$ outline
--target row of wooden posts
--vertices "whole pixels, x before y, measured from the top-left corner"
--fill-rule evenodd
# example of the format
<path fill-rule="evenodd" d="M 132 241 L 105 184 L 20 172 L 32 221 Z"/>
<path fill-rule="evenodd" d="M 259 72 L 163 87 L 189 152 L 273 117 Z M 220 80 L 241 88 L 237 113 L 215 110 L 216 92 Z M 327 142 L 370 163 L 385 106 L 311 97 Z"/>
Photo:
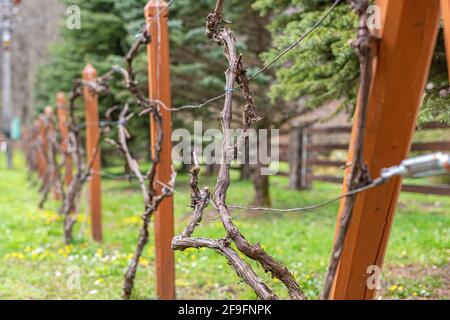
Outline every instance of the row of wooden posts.
<path fill-rule="evenodd" d="M 381 8 L 384 28 L 379 35 L 382 39 L 379 44 L 373 69 L 374 74 L 370 98 L 364 156 L 372 176 L 378 174 L 382 168 L 397 164 L 408 156 L 416 121 L 431 63 L 439 28 L 441 13 L 444 17 L 445 32 L 450 59 L 450 0 L 375 0 Z M 368 267 L 373 265 L 382 266 L 398 198 L 402 183 L 399 177 L 382 186 L 359 195 L 356 200 L 352 223 L 345 241 L 344 249 L 335 280 L 332 295 L 332 299 L 372 299 L 375 295 L 375 290 L 368 288 L 366 284 Z M 155 41 L 148 45 L 148 57 L 150 98 L 159 100 L 171 107 L 169 57 L 168 24 L 168 12 L 163 7 L 168 5 L 162 0 L 151 0 L 145 10 L 146 18 L 150 19 L 163 10 L 160 23 L 149 24 L 149 31 L 154 39 L 162 39 L 159 49 Z M 173 199 L 169 198 L 163 202 L 155 216 L 156 266 L 157 296 L 162 299 L 175 299 L 175 278 L 174 255 L 170 245 L 173 235 Z M 95 167 L 96 172 L 90 182 L 90 206 L 94 238 L 101 241 L 101 200 L 99 167 Z M 171 173 L 171 113 L 162 109 L 164 128 L 163 152 L 157 180 L 168 181 Z M 87 90 L 85 94 L 86 110 L 87 121 L 98 121 L 98 98 Z M 87 133 L 87 153 L 92 155 L 92 142 L 97 140 L 99 127 L 86 126 L 91 128 Z M 87 67 L 88 73 L 92 80 L 95 76 L 93 69 Z M 338 229 L 343 209 L 341 204 L 337 225 Z M 352 144 L 356 143 L 354 135 L 351 140 Z M 64 104 L 61 94 L 61 109 Z M 351 174 L 347 169 L 346 178 Z M 162 28 L 158 36 L 158 26 Z"/>
<path fill-rule="evenodd" d="M 92 172 L 89 182 L 89 197 L 88 202 L 92 228 L 92 236 L 95 241 L 101 242 L 103 239 L 102 227 L 101 182 L 101 153 L 96 150 L 100 136 L 98 104 L 98 96 L 86 87 L 84 91 L 85 111 L 85 116 L 86 130 L 86 160 L 88 164 L 92 163 Z M 37 165 L 38 173 L 41 179 L 45 179 L 48 171 L 48 165 L 46 156 L 48 152 L 47 137 L 48 131 L 59 130 L 61 141 L 61 150 L 68 155 L 65 158 L 65 175 L 64 184 L 68 187 L 72 181 L 73 175 L 73 160 L 69 154 L 69 127 L 68 118 L 67 99 L 64 92 L 59 92 L 56 96 L 56 113 L 52 106 L 47 106 L 35 122 L 34 125 L 39 128 L 39 134 L 38 138 L 41 144 L 40 152 L 37 156 Z M 96 77 L 96 69 L 89 63 L 83 70 L 82 75 L 84 81 L 93 81 Z M 57 191 L 53 191 L 55 199 L 59 201 L 60 197 Z M 51 123 L 58 123 L 58 128 L 51 127 Z M 58 121 L 47 121 L 50 120 L 57 120 L 53 118 L 56 117 Z"/>
<path fill-rule="evenodd" d="M 167 106 L 171 105 L 168 16 L 167 4 L 163 1 L 151 0 L 145 8 L 145 16 L 148 22 L 159 17 L 161 23 L 147 23 L 152 40 L 147 49 L 148 57 L 149 91 L 151 100 L 159 100 Z M 103 240 L 102 223 L 101 161 L 101 152 L 97 149 L 100 136 L 99 107 L 98 95 L 87 87 L 84 87 L 84 98 L 86 133 L 86 162 L 92 165 L 91 177 L 88 183 L 88 200 L 93 240 L 100 242 Z M 171 245 L 174 231 L 173 200 L 171 196 L 163 201 L 155 214 L 155 222 L 154 226 L 157 288 L 157 294 L 160 299 L 166 300 L 175 298 L 175 270 L 174 255 Z M 171 115 L 169 111 L 162 109 L 164 138 L 162 146 L 161 159 L 157 169 L 156 180 L 161 181 L 169 181 L 172 171 L 171 152 L 172 148 L 171 141 L 172 126 Z M 56 115 L 62 143 L 61 149 L 67 151 L 69 130 L 68 126 L 67 101 L 65 94 L 61 92 L 56 95 L 57 104 Z M 46 153 L 46 124 L 45 117 L 55 116 L 52 107 L 47 107 L 43 114 L 36 120 L 35 125 L 39 127 L 39 137 L 43 143 L 43 154 L 38 155 L 37 164 L 40 177 L 44 178 L 47 172 Z M 92 64 L 87 64 L 82 73 L 82 79 L 88 82 L 97 79 L 97 73 Z M 72 179 L 73 162 L 69 157 L 65 164 L 65 185 L 69 185 Z M 153 152 L 156 142 L 156 126 L 152 121 L 150 125 L 151 135 L 150 144 Z M 162 187 L 156 186 L 156 192 L 160 193 Z"/>

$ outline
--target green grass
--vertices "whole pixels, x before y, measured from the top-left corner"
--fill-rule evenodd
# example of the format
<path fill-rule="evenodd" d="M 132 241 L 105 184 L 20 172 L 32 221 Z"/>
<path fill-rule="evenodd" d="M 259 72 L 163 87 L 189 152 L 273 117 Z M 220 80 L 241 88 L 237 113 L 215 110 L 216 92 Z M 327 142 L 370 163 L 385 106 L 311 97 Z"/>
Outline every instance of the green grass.
<path fill-rule="evenodd" d="M 16 170 L 8 171 L 4 169 L 4 157 L 0 157 L 0 299 L 120 299 L 122 277 L 136 244 L 142 208 L 142 201 L 139 191 L 134 184 L 103 179 L 103 206 L 104 244 L 98 245 L 90 239 L 88 222 L 82 213 L 76 227 L 74 244 L 65 247 L 62 242 L 62 221 L 55 213 L 59 205 L 51 200 L 47 205 L 47 209 L 42 211 L 36 208 L 39 197 L 36 186 L 31 186 L 26 177 L 23 161 L 19 156 L 16 160 Z M 309 297 L 314 298 L 319 295 L 330 252 L 338 203 L 310 213 L 282 215 L 271 214 L 237 215 L 236 222 L 245 236 L 252 242 L 260 242 L 268 251 L 292 270 Z M 443 269 L 448 265 L 450 220 L 448 213 L 450 199 L 442 197 L 402 194 L 390 241 L 386 261 L 387 269 L 413 265 L 420 269 L 433 268 Z M 176 253 L 177 273 L 177 296 L 182 299 L 252 299 L 256 296 L 240 281 L 221 256 L 206 250 L 189 250 Z M 275 177 L 270 179 L 274 207 L 284 208 L 295 207 L 318 203 L 338 194 L 341 187 L 332 184 L 316 183 L 313 191 L 299 192 L 289 190 L 287 178 Z M 447 284 L 438 277 L 424 278 L 387 273 L 383 283 L 386 287 L 382 297 L 391 298 L 430 297 L 435 295 L 435 291 Z M 154 275 L 154 248 L 152 231 L 152 241 L 145 251 L 143 262 L 139 268 L 133 299 L 154 299 L 155 280 Z M 179 175 L 177 181 L 175 201 L 176 215 L 176 232 L 180 231 L 186 223 L 190 210 L 187 206 L 189 202 L 188 175 Z M 229 195 L 229 203 L 246 204 L 252 199 L 253 191 L 250 181 L 238 181 L 235 175 Z M 214 212 L 210 209 L 207 213 L 211 215 L 198 230 L 198 235 L 217 237 L 225 236 L 220 221 L 214 220 Z M 281 284 L 270 279 L 258 265 L 252 264 L 260 274 L 285 298 L 286 293 Z M 202 177 L 201 184 L 213 187 L 214 178 Z M 74 285 L 79 274 L 80 286 Z"/>

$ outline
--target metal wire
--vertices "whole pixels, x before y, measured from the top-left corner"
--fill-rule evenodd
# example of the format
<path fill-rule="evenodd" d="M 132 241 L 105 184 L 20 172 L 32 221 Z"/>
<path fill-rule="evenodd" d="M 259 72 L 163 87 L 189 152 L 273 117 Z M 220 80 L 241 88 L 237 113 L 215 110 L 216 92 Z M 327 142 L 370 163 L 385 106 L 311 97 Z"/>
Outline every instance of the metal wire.
<path fill-rule="evenodd" d="M 247 206 L 235 205 L 227 206 L 231 209 L 258 211 L 274 212 L 283 213 L 293 213 L 309 211 L 316 210 L 320 208 L 325 207 L 334 203 L 342 199 L 361 193 L 383 184 L 386 180 L 378 178 L 370 184 L 354 190 L 324 202 L 314 205 L 304 207 L 287 209 L 266 208 L 260 207 L 253 207 Z"/>

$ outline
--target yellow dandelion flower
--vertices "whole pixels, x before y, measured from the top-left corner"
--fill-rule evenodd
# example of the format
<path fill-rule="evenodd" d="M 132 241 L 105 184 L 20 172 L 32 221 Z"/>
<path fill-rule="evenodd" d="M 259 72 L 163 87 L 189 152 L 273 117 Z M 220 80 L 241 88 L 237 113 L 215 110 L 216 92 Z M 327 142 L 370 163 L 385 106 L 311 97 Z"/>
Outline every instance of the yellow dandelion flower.
<path fill-rule="evenodd" d="M 132 217 L 127 217 L 122 219 L 122 223 L 126 225 L 140 225 L 142 220 L 141 217 L 137 216 L 130 216 Z"/>
<path fill-rule="evenodd" d="M 149 266 L 150 263 L 148 262 L 150 261 L 144 258 L 141 258 L 139 263 L 140 263 L 141 266 L 145 267 Z"/>
<path fill-rule="evenodd" d="M 103 256 L 103 250 L 102 248 L 98 248 L 96 251 L 95 255 L 100 258 L 101 257 Z"/>
<path fill-rule="evenodd" d="M 5 257 L 6 260 L 24 260 L 25 258 L 25 257 L 22 253 L 18 252 L 12 252 L 6 256 Z"/>

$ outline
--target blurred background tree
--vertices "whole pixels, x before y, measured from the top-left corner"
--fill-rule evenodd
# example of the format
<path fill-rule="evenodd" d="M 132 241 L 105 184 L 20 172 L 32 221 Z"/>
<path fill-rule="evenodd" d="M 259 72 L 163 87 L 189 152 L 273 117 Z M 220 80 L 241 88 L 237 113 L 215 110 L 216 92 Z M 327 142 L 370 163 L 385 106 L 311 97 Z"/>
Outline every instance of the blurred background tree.
<path fill-rule="evenodd" d="M 12 47 L 12 91 L 13 115 L 19 118 L 24 125 L 28 125 L 35 113 L 33 107 L 33 90 L 35 79 L 37 66 L 48 58 L 48 45 L 56 40 L 58 25 L 58 17 L 62 11 L 62 5 L 56 0 L 43 0 L 39 1 L 24 1 L 17 7 L 19 11 L 13 22 Z"/>
<path fill-rule="evenodd" d="M 344 0 L 312 35 L 269 70 L 252 82 L 258 113 L 265 118 L 258 124 L 258 128 L 281 128 L 287 126 L 291 121 L 332 101 L 340 101 L 339 109 L 352 114 L 358 88 L 359 76 L 358 62 L 350 43 L 357 31 L 357 17 Z M 144 25 L 143 8 L 148 0 L 60 0 L 65 6 L 78 5 L 81 9 L 81 30 L 68 30 L 65 24 L 66 17 L 62 17 L 58 41 L 53 44 L 50 57 L 40 68 L 36 83 L 35 105 L 39 109 L 54 103 L 54 95 L 57 90 L 69 92 L 73 78 L 79 77 L 85 63 L 92 62 L 101 75 L 114 64 L 122 64 L 124 55 Z M 224 71 L 227 67 L 222 48 L 212 43 L 205 36 L 205 18 L 214 6 L 216 0 L 175 0 L 170 7 L 170 29 L 173 106 L 196 105 L 224 92 Z M 281 51 L 307 31 L 323 14 L 333 1 L 326 0 L 256 0 L 252 2 L 226 0 L 225 18 L 232 21 L 232 27 L 237 37 L 239 51 L 243 53 L 249 75 L 255 74 L 264 64 L 270 61 Z M 449 95 L 443 95 L 443 89 L 448 88 L 447 72 L 443 38 L 441 33 L 439 39 L 420 119 L 424 121 L 435 121 L 450 122 Z M 220 126 L 218 120 L 223 101 L 217 101 L 201 109 L 174 113 L 174 127 L 193 128 L 193 120 L 202 119 L 204 128 Z M 132 149 L 142 157 L 148 157 L 148 117 L 130 123 L 131 132 L 140 136 L 131 142 Z M 270 205 L 269 177 L 259 175 L 259 165 L 252 168 L 255 193 L 254 205 Z M 101 98 L 101 113 L 109 106 L 133 101 L 127 92 L 114 83 L 113 95 Z M 135 66 L 141 88 L 147 90 L 147 70 L 144 50 L 136 60 Z M 116 164 L 120 157 L 114 157 L 112 149 L 105 144 L 103 161 L 107 164 Z M 237 98 L 234 119 L 237 128 L 241 119 L 240 110 L 244 104 L 241 98 Z"/>
<path fill-rule="evenodd" d="M 283 58 L 276 71 L 276 81 L 272 84 L 270 94 L 272 99 L 280 98 L 290 101 L 306 97 L 306 106 L 311 109 L 318 108 L 331 101 L 338 99 L 341 103 L 341 109 L 353 113 L 359 80 L 359 68 L 357 59 L 349 43 L 354 37 L 357 24 L 357 18 L 346 1 L 342 1 L 330 16 L 323 24 L 299 49 L 294 50 Z M 324 12 L 334 1 L 326 0 L 256 0 L 253 7 L 258 10 L 264 15 L 268 15 L 272 17 L 268 27 L 274 39 L 272 46 L 263 56 L 263 61 L 269 61 L 278 53 L 280 49 L 286 46 L 302 34 L 319 19 Z M 449 86 L 443 34 L 441 28 L 426 93 L 419 120 L 421 123 L 435 121 L 450 123 L 449 95 L 444 92 Z"/>

